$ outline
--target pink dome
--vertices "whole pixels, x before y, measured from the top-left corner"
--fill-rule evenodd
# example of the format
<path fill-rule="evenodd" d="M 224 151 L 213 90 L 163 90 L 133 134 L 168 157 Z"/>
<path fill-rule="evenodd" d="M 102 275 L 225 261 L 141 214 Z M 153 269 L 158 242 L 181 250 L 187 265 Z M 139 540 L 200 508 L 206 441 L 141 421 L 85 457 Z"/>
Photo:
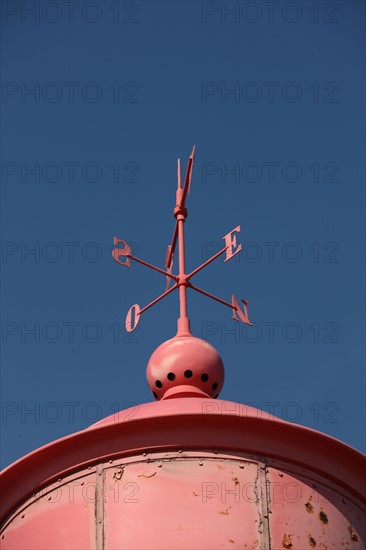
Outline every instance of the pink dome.
<path fill-rule="evenodd" d="M 185 396 L 192 396 L 209 397 L 217 398 L 222 388 L 224 381 L 224 367 L 221 357 L 213 346 L 204 340 L 191 336 L 177 336 L 160 345 L 153 353 L 147 365 L 147 381 L 155 399 L 166 399 L 170 397 Z"/>

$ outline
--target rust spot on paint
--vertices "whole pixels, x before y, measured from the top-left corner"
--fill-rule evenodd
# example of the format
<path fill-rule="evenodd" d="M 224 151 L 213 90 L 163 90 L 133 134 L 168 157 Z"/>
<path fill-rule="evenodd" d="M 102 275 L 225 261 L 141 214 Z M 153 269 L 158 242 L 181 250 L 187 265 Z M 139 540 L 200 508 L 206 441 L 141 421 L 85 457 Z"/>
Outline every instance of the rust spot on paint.
<path fill-rule="evenodd" d="M 316 545 L 316 541 L 309 533 L 308 537 L 310 546 L 313 547 L 317 546 Z"/>
<path fill-rule="evenodd" d="M 233 477 L 232 480 L 234 481 L 235 485 L 238 485 L 240 483 L 238 478 L 237 477 Z"/>
<path fill-rule="evenodd" d="M 114 473 L 113 478 L 118 481 L 119 480 L 122 478 L 123 474 L 123 470 L 124 469 L 120 468 Z"/>
<path fill-rule="evenodd" d="M 283 537 L 282 544 L 283 548 L 289 549 L 293 547 L 291 536 L 291 535 L 285 533 Z"/>
<path fill-rule="evenodd" d="M 194 496 L 198 496 L 198 495 L 194 490 L 193 493 Z"/>
<path fill-rule="evenodd" d="M 229 542 L 233 544 L 236 542 L 232 539 L 228 539 L 228 543 Z"/>
<path fill-rule="evenodd" d="M 348 528 L 350 535 L 351 540 L 354 541 L 358 541 L 358 537 L 354 530 L 353 531 L 353 527 L 350 525 L 349 524 Z"/>
<path fill-rule="evenodd" d="M 322 511 L 320 511 L 319 516 L 320 521 L 325 524 L 328 524 L 328 518 L 326 514 Z"/>
<path fill-rule="evenodd" d="M 308 501 L 305 505 L 305 507 L 308 513 L 313 513 L 313 508 L 312 504 Z"/>
<path fill-rule="evenodd" d="M 224 515 L 228 515 L 229 513 L 229 509 L 230 511 L 231 505 L 230 507 L 224 510 L 225 511 L 220 511 L 219 514 Z"/>

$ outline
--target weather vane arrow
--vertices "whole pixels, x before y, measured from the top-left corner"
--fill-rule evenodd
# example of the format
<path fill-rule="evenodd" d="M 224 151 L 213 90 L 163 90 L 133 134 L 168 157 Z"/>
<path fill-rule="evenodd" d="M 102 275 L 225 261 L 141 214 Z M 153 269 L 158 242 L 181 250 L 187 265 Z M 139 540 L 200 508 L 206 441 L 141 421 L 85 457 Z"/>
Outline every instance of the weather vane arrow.
<path fill-rule="evenodd" d="M 187 287 L 231 308 L 233 314 L 232 319 L 251 325 L 248 313 L 248 300 L 240 299 L 242 306 L 233 294 L 231 303 L 221 299 L 192 284 L 191 279 L 199 272 L 224 253 L 226 263 L 242 250 L 242 245 L 237 243 L 237 236 L 240 231 L 240 224 L 223 237 L 225 247 L 190 273 L 186 274 L 185 261 L 184 224 L 188 214 L 186 206 L 186 198 L 190 191 L 195 151 L 194 145 L 188 161 L 184 184 L 182 189 L 181 178 L 180 159 L 178 159 L 178 181 L 176 195 L 176 205 L 174 209 L 174 215 L 176 222 L 171 243 L 167 249 L 165 261 L 165 270 L 159 268 L 132 255 L 130 246 L 124 241 L 114 236 L 114 247 L 112 254 L 115 261 L 121 265 L 130 268 L 130 260 L 135 261 L 164 275 L 167 280 L 166 291 L 142 309 L 135 303 L 129 310 L 126 317 L 125 325 L 127 332 L 132 332 L 137 326 L 143 313 L 175 290 L 179 289 L 180 312 L 177 336 L 191 336 L 190 323 L 187 313 Z M 178 242 L 179 275 L 172 274 L 174 253 Z M 171 279 L 175 284 L 170 287 Z"/>

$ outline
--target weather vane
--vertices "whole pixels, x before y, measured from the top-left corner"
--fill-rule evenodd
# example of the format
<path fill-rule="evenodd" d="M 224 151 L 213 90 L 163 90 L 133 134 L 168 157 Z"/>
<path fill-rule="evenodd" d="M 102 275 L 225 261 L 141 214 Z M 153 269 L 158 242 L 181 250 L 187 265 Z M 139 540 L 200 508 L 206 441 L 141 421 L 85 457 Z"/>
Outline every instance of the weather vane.
<path fill-rule="evenodd" d="M 242 245 L 237 243 L 237 235 L 240 231 L 240 224 L 223 237 L 225 247 L 190 273 L 186 274 L 185 261 L 184 224 L 188 214 L 186 206 L 186 198 L 190 191 L 195 149 L 194 145 L 188 161 L 184 184 L 182 189 L 181 178 L 180 159 L 178 159 L 178 181 L 176 195 L 176 205 L 174 209 L 174 215 L 176 222 L 171 243 L 167 249 L 165 261 L 165 270 L 159 268 L 136 257 L 131 254 L 131 247 L 123 240 L 114 237 L 114 245 L 117 247 L 112 250 L 112 255 L 116 262 L 126 267 L 130 268 L 130 259 L 137 262 L 164 275 L 167 280 L 165 292 L 141 309 L 137 303 L 130 307 L 126 317 L 125 327 L 128 332 L 132 332 L 137 326 L 143 313 L 175 290 L 179 288 L 180 315 L 178 319 L 178 329 L 177 336 L 191 336 L 190 323 L 187 313 L 187 287 L 231 308 L 233 314 L 232 319 L 251 325 L 248 314 L 248 300 L 240 299 L 243 309 L 233 294 L 231 303 L 221 299 L 192 284 L 191 280 L 195 275 L 220 256 L 225 254 L 225 263 L 241 251 Z M 177 242 L 179 250 L 179 275 L 172 274 L 174 254 Z M 173 280 L 175 284 L 171 288 L 169 283 Z"/>

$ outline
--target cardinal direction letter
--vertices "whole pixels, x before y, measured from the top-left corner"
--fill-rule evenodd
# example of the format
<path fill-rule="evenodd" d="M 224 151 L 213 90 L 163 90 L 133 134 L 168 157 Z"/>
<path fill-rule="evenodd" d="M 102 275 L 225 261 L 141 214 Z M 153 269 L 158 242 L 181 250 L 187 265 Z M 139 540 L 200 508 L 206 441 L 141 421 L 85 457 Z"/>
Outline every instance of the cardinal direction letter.
<path fill-rule="evenodd" d="M 242 302 L 243 306 L 243 310 L 241 310 L 240 306 L 235 296 L 233 294 L 232 296 L 232 300 L 233 316 L 232 318 L 237 321 L 241 321 L 244 323 L 252 326 L 253 325 L 250 321 L 249 318 L 247 305 L 250 303 L 246 300 L 241 299 L 240 301 Z"/>
<path fill-rule="evenodd" d="M 112 250 L 112 255 L 115 261 L 121 265 L 125 266 L 129 268 L 130 266 L 130 259 L 127 257 L 131 255 L 131 249 L 129 245 L 124 241 L 119 239 L 116 237 L 114 237 L 114 245 L 118 246 Z M 122 243 L 124 246 L 124 248 L 120 248 L 117 243 Z M 126 257 L 125 261 L 121 261 L 119 258 L 122 257 Z"/>
<path fill-rule="evenodd" d="M 237 245 L 236 234 L 240 232 L 240 225 L 234 229 L 222 238 L 225 242 L 226 248 L 226 256 L 224 262 L 226 262 L 232 258 L 234 256 L 241 251 L 242 247 L 241 243 Z"/>
<path fill-rule="evenodd" d="M 126 317 L 125 323 L 125 327 L 127 332 L 133 332 L 136 328 L 140 320 L 140 307 L 138 304 L 134 304 L 129 310 Z"/>

